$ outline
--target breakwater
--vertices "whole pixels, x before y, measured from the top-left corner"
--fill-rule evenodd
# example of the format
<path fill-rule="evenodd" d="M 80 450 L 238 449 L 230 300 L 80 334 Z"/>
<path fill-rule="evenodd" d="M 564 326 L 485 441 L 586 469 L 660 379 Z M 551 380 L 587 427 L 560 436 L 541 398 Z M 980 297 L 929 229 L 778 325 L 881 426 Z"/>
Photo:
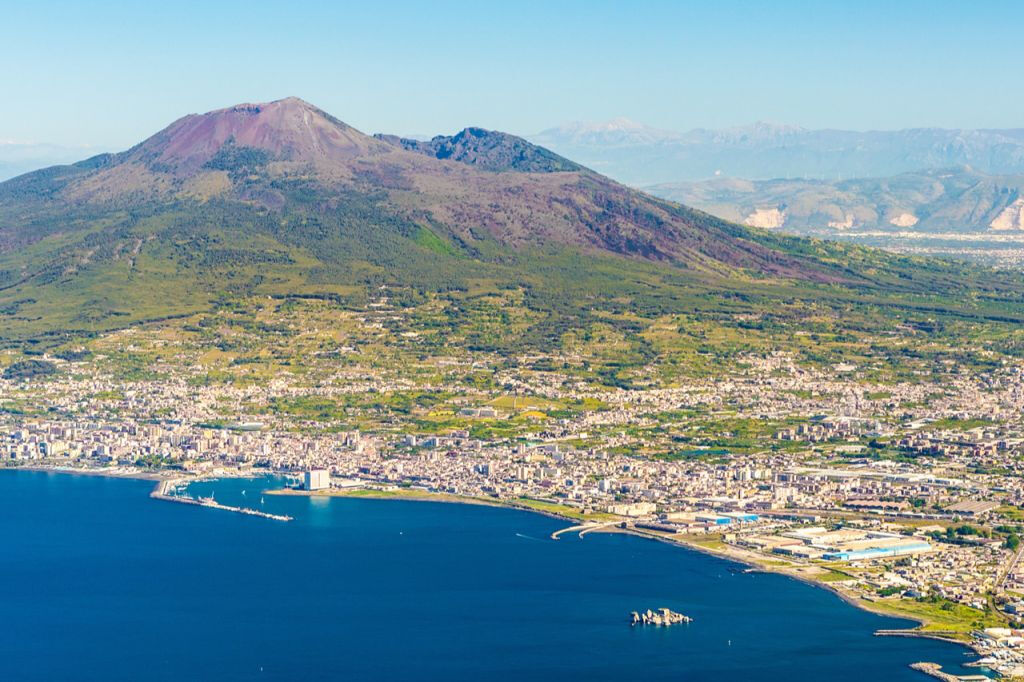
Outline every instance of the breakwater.
<path fill-rule="evenodd" d="M 879 629 L 874 632 L 874 636 L 919 638 L 932 639 L 951 643 L 977 650 L 972 644 L 957 637 L 957 633 L 950 631 L 937 631 L 939 630 L 928 631 L 913 629 Z"/>
<path fill-rule="evenodd" d="M 174 480 L 165 480 L 159 482 L 150 495 L 151 498 L 184 504 L 188 504 L 253 516 L 282 521 L 293 521 L 292 516 L 274 514 L 253 509 L 222 504 L 217 502 L 212 498 L 202 498 L 198 499 L 172 493 L 181 482 Z"/>
<path fill-rule="evenodd" d="M 988 676 L 980 675 L 954 675 L 942 671 L 942 666 L 935 663 L 927 662 L 918 662 L 910 665 L 909 667 L 944 682 L 985 682 L 989 680 Z"/>

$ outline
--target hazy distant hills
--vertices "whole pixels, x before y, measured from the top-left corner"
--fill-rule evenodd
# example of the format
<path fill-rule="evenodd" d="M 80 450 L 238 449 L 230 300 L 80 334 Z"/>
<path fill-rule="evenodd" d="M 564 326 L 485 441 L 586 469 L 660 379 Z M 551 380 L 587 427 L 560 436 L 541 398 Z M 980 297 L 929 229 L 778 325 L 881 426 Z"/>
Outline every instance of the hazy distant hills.
<path fill-rule="evenodd" d="M 784 179 L 756 181 L 720 178 L 700 182 L 666 183 L 647 188 L 654 194 L 708 211 L 729 220 L 762 227 L 790 229 L 830 228 L 838 232 L 868 229 L 896 231 L 911 230 L 921 232 L 1024 231 L 1024 175 L 992 175 L 965 167 L 904 173 L 891 177 L 837 181 Z"/>
<path fill-rule="evenodd" d="M 721 176 L 760 180 L 794 178 L 837 180 L 867 177 L 885 177 L 917 170 L 968 166 L 983 173 L 1002 175 L 1024 174 L 1024 129 L 994 130 L 953 130 L 926 128 L 891 131 L 870 131 L 816 130 L 763 123 L 722 130 L 697 129 L 686 132 L 664 131 L 623 119 L 600 123 L 572 123 L 544 131 L 528 139 L 557 153 L 630 185 L 644 185 L 708 179 Z"/>
<path fill-rule="evenodd" d="M 91 153 L 88 148 L 76 147 L 67 147 L 49 144 L 23 143 L 7 141 L 0 141 L 0 181 L 37 169 L 54 165 L 71 163 L 79 160 Z"/>

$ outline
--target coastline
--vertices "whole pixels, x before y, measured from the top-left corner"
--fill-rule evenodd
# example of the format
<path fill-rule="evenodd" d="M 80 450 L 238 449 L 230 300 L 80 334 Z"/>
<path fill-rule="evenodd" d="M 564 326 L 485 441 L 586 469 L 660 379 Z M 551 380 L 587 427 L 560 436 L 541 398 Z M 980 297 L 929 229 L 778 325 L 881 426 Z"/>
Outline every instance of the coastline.
<path fill-rule="evenodd" d="M 745 567 L 751 571 L 780 574 L 812 586 L 830 591 L 849 605 L 877 615 L 898 618 L 918 623 L 917 627 L 902 629 L 880 629 L 874 633 L 879 636 L 896 636 L 932 639 L 962 646 L 975 655 L 979 654 L 967 638 L 960 639 L 945 631 L 930 632 L 920 629 L 930 624 L 926 619 L 872 607 L 873 602 L 857 598 L 831 584 L 800 572 L 790 565 L 768 565 L 759 557 L 736 547 L 712 548 L 686 539 L 630 527 L 606 526 L 590 529 L 586 532 L 622 533 L 695 551 Z M 584 515 L 570 516 L 549 508 L 542 508 L 517 502 L 407 489 L 387 491 L 364 488 L 348 490 L 329 490 L 307 491 L 289 488 L 265 489 L 264 494 L 284 496 L 363 499 L 368 500 L 429 502 L 505 508 L 538 514 L 576 526 L 588 520 Z M 72 467 L 35 465 L 31 466 L 0 467 L 0 471 L 27 471 L 151 481 L 159 483 L 181 478 L 180 472 L 113 471 L 104 469 L 80 469 Z M 233 478 L 246 478 L 243 472 L 222 472 L 219 476 Z M 199 476 L 188 482 L 195 482 L 209 477 Z M 602 515 L 602 520 L 608 521 L 607 515 Z"/>
<path fill-rule="evenodd" d="M 702 661 L 718 670 L 755 671 L 766 652 L 757 653 L 763 637 L 773 639 L 768 651 L 799 654 L 807 640 L 825 645 L 814 664 L 842 659 L 844 668 L 860 666 L 857 656 L 870 656 L 874 679 L 928 679 L 906 667 L 914 661 L 935 661 L 951 672 L 966 674 L 964 648 L 917 640 L 885 640 L 872 637 L 875 620 L 821 593 L 809 592 L 797 583 L 742 574 L 738 563 L 724 563 L 614 536 L 598 537 L 591 543 L 579 542 L 571 530 L 562 545 L 545 542 L 549 533 L 575 523 L 512 513 L 435 505 L 329 504 L 324 497 L 312 499 L 268 497 L 261 507 L 261 491 L 277 487 L 281 478 L 229 479 L 197 484 L 179 493 L 196 497 L 216 495 L 217 500 L 296 516 L 294 528 L 154 503 L 144 497 L 154 483 L 101 484 L 102 478 L 77 478 L 30 473 L 6 479 L 12 500 L 22 499 L 22 490 L 54 513 L 39 514 L 62 538 L 61 527 L 83 528 L 87 542 L 106 542 L 100 561 L 122 556 L 123 543 L 139 537 L 145 546 L 157 546 L 146 530 L 155 519 L 161 557 L 180 556 L 183 548 L 221 547 L 214 556 L 234 556 L 245 547 L 244 561 L 234 564 L 248 567 L 257 587 L 266 586 L 267 567 L 286 565 L 292 592 L 274 587 L 270 605 L 288 605 L 282 610 L 300 624 L 310 617 L 293 605 L 302 604 L 304 565 L 302 552 L 272 552 L 276 562 L 263 565 L 269 547 L 308 547 L 323 558 L 315 573 L 341 595 L 360 592 L 360 583 L 331 582 L 341 566 L 369 566 L 352 575 L 380 575 L 379 588 L 391 591 L 393 580 L 408 572 L 402 563 L 377 568 L 378 557 L 406 556 L 452 578 L 436 590 L 437 604 L 447 604 L 469 577 L 479 589 L 494 590 L 516 603 L 519 586 L 534 600 L 528 610 L 491 614 L 488 620 L 497 633 L 510 621 L 512 633 L 537 632 L 536 615 L 555 603 L 558 640 L 566 648 L 579 645 L 577 606 L 609 650 L 619 645 L 652 657 L 633 659 L 661 661 L 664 670 L 685 675 L 692 663 L 659 632 L 629 634 L 621 616 L 632 608 L 665 605 L 698 618 L 697 631 L 670 635 L 684 647 L 711 651 Z M 241 591 L 232 591 L 208 613 L 215 616 L 229 611 Z M 221 580 L 207 581 L 205 570 L 191 572 L 197 584 L 212 584 L 211 593 L 224 594 Z M 368 601 L 350 613 L 358 620 L 379 597 L 367 587 Z M 349 623 L 349 612 L 325 611 L 324 621 Z M 134 593 L 150 603 L 152 586 L 142 579 Z M 63 514 L 75 515 L 78 506 L 86 525 L 61 521 Z M 461 609 L 477 609 L 480 600 L 457 600 Z M 495 566 L 504 571 L 497 583 L 485 575 Z M 427 591 L 436 584 L 433 574 L 418 586 Z M 94 509 L 98 519 L 118 519 L 113 525 L 92 523 Z M 743 648 L 743 666 L 729 662 Z M 778 657 L 778 669 L 785 672 L 790 662 Z M 849 641 L 860 655 L 840 650 Z M 315 552 L 322 542 L 338 550 Z M 555 565 L 561 578 L 544 577 Z M 910 623 L 889 621 L 883 625 L 897 628 Z M 352 551 L 371 551 L 360 561 Z M 401 604 L 405 596 L 399 593 L 390 604 Z M 343 598 L 330 596 L 330 605 L 341 604 Z M 787 635 L 775 641 L 776 626 Z M 503 561 L 481 558 L 480 550 Z M 766 595 L 786 597 L 765 603 Z M 726 637 L 732 637 L 732 650 L 726 648 Z M 586 581 L 585 597 L 578 587 Z M 270 613 L 264 605 L 252 608 Z"/>
<path fill-rule="evenodd" d="M 593 532 L 621 532 L 648 539 L 675 545 L 747 566 L 752 572 L 771 573 L 782 575 L 801 582 L 833 593 L 849 605 L 877 615 L 903 619 L 918 623 L 918 628 L 926 626 L 928 621 L 908 615 L 895 614 L 889 611 L 871 608 L 871 604 L 875 603 L 858 598 L 825 581 L 817 580 L 810 576 L 795 571 L 785 570 L 785 566 L 768 566 L 758 563 L 756 558 L 747 556 L 740 550 L 733 548 L 723 551 L 710 548 L 678 538 L 664 537 L 633 529 L 600 529 Z M 973 650 L 968 639 L 959 639 L 945 634 L 941 631 L 931 632 L 914 628 L 904 629 L 878 629 L 875 634 L 879 636 L 900 636 L 933 639 L 960 645 Z"/>
<path fill-rule="evenodd" d="M 27 465 L 23 466 L 0 466 L 0 471 L 25 471 L 90 476 L 121 479 L 155 481 L 167 480 L 176 477 L 172 473 L 163 471 L 129 471 L 81 468 L 66 466 Z"/>
<path fill-rule="evenodd" d="M 849 605 L 877 615 L 906 620 L 918 623 L 917 627 L 902 629 L 879 629 L 875 634 L 879 636 L 899 636 L 931 639 L 959 645 L 978 655 L 967 638 L 960 639 L 945 631 L 930 632 L 920 629 L 930 624 L 927 620 L 907 614 L 900 614 L 870 606 L 876 602 L 865 601 L 847 593 L 825 581 L 817 580 L 796 570 L 786 570 L 787 566 L 767 565 L 761 562 L 758 557 L 736 548 L 727 546 L 724 550 L 714 549 L 685 539 L 629 527 L 623 528 L 612 526 L 591 529 L 587 532 L 627 534 L 680 547 L 741 565 L 752 571 L 779 574 L 833 593 Z M 494 500 L 423 491 L 403 490 L 401 494 L 388 494 L 389 491 L 378 491 L 362 488 L 351 492 L 338 490 L 324 491 L 308 491 L 292 489 L 268 490 L 266 494 L 312 497 L 335 497 L 374 500 L 400 500 L 447 503 L 499 507 L 536 513 L 576 525 L 583 519 L 508 501 Z"/>
<path fill-rule="evenodd" d="M 263 491 L 267 495 L 281 496 L 342 498 L 368 500 L 426 502 L 471 505 L 503 508 L 531 512 L 562 521 L 579 522 L 583 517 L 575 518 L 561 514 L 551 510 L 502 500 L 423 491 L 412 491 L 405 489 L 398 491 L 379 491 L 371 489 L 355 489 L 351 491 L 337 490 L 324 490 L 308 491 L 290 488 L 283 488 Z"/>

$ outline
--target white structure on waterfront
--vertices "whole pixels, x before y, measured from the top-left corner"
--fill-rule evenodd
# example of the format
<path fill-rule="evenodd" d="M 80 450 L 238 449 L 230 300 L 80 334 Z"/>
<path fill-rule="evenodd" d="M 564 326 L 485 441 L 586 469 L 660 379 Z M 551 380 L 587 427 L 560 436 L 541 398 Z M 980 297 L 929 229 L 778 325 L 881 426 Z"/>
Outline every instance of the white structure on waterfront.
<path fill-rule="evenodd" d="M 325 489 L 330 487 L 330 475 L 327 469 L 313 469 L 305 472 L 303 485 L 305 490 L 318 490 Z"/>

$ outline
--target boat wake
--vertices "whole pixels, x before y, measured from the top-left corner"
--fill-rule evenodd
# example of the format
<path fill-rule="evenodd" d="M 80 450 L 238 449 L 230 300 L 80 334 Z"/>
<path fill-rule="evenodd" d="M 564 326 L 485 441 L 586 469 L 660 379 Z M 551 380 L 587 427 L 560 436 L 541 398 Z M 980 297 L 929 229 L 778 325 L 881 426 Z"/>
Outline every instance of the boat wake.
<path fill-rule="evenodd" d="M 517 532 L 518 533 L 515 533 L 516 536 L 521 538 L 530 540 L 544 542 L 541 539 L 534 537 L 522 534 Z"/>

